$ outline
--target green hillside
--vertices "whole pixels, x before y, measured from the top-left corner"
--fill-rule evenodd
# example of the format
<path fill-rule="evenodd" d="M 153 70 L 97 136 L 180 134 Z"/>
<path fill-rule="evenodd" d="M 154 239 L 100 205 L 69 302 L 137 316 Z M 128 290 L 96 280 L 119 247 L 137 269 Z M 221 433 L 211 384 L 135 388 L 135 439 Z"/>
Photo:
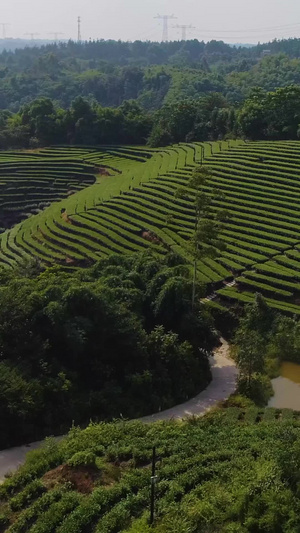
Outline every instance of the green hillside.
<path fill-rule="evenodd" d="M 79 186 L 84 187 L 86 177 L 90 178 L 93 171 L 95 184 L 59 202 L 55 202 L 37 216 L 31 217 L 2 234 L 0 261 L 3 265 L 14 265 L 24 258 L 36 257 L 49 266 L 54 262 L 75 266 L 88 264 L 112 253 L 129 253 L 151 248 L 161 255 L 171 249 L 190 259 L 185 238 L 193 228 L 193 209 L 190 201 L 174 199 L 174 191 L 187 180 L 200 160 L 203 147 L 206 156 L 221 149 L 219 143 L 205 144 L 181 145 L 159 150 L 136 147 L 86 148 L 61 148 L 45 149 L 31 155 L 33 161 L 19 161 L 20 155 L 1 152 L 0 175 L 7 181 L 7 166 L 11 171 L 11 179 L 17 180 L 26 173 L 26 190 L 41 172 L 41 167 L 47 168 L 49 173 L 66 182 L 71 179 L 70 173 L 73 169 L 81 180 Z M 199 266 L 199 277 L 205 282 L 217 282 L 229 275 L 228 271 L 218 263 L 209 259 Z M 23 204 L 12 201 L 9 207 L 16 210 L 18 215 L 24 210 Z M 56 190 L 56 180 L 52 185 L 53 195 Z M 37 193 L 36 203 L 40 200 Z M 225 149 L 229 143 L 223 143 Z"/>
<path fill-rule="evenodd" d="M 96 148 L 81 148 L 59 147 L 20 153 L 2 152 L 0 158 L 0 218 L 3 226 L 31 215 L 2 234 L 0 260 L 1 266 L 14 266 L 24 259 L 34 257 L 46 265 L 57 263 L 70 266 L 86 266 L 113 253 L 126 254 L 151 248 L 161 255 L 172 250 L 191 262 L 188 239 L 192 236 L 194 225 L 193 192 L 191 188 L 189 198 L 175 198 L 176 189 L 185 185 L 204 154 L 204 166 L 211 168 L 212 176 L 203 188 L 212 198 L 212 209 L 215 214 L 226 208 L 231 216 L 223 226 L 221 237 L 227 246 L 218 259 L 205 258 L 198 265 L 199 279 L 217 291 L 218 298 L 227 302 L 247 302 L 253 300 L 255 292 L 262 292 L 271 306 L 284 312 L 299 314 L 298 297 L 300 286 L 300 248 L 299 191 L 300 143 L 296 141 L 253 142 L 225 141 L 217 143 L 187 143 L 160 149 L 124 146 Z M 233 286 L 221 286 L 223 280 L 236 282 Z"/>
<path fill-rule="evenodd" d="M 233 407 L 220 410 L 201 419 L 191 419 L 184 422 L 165 422 L 153 424 L 121 421 L 109 424 L 91 425 L 83 431 L 73 429 L 65 440 L 58 444 L 50 440 L 46 442 L 41 450 L 30 453 L 26 464 L 12 477 L 0 488 L 0 530 L 11 533 L 53 533 L 115 533 L 119 532 L 136 533 L 152 531 L 157 533 L 238 532 L 297 532 L 300 527 L 299 473 L 300 465 L 298 436 L 300 427 L 299 414 L 286 410 L 248 408 L 242 409 Z M 157 447 L 156 519 L 154 528 L 148 528 L 152 447 Z"/>

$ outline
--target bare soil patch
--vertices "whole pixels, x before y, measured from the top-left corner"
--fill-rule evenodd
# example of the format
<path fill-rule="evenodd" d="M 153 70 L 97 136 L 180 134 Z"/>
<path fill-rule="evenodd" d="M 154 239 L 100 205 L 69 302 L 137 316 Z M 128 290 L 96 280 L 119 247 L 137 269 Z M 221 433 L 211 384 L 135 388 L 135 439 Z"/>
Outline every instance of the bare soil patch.
<path fill-rule="evenodd" d="M 60 484 L 70 483 L 73 489 L 84 494 L 88 494 L 92 492 L 96 483 L 101 476 L 101 472 L 96 467 L 82 466 L 74 468 L 66 464 L 57 467 L 44 475 L 43 480 L 44 485 L 49 489 L 51 489 Z"/>

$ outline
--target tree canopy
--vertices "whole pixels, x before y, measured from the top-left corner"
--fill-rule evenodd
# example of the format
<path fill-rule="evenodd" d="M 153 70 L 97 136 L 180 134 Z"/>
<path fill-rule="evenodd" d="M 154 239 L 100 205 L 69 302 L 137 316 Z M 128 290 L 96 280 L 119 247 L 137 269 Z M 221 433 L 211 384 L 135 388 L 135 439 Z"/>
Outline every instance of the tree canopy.
<path fill-rule="evenodd" d="M 0 309 L 0 448 L 27 440 L 35 440 L 44 435 L 63 431 L 74 421 L 78 423 L 115 417 L 135 417 L 169 407 L 176 402 L 182 402 L 206 386 L 211 376 L 206 354 L 214 345 L 213 319 L 199 303 L 192 309 L 190 300 L 191 286 L 188 269 L 181 265 L 175 266 L 171 256 L 160 262 L 148 253 L 141 255 L 126 257 L 113 256 L 96 264 L 90 269 L 70 274 L 56 267 L 37 274 L 29 267 L 20 272 L 4 272 L 1 278 Z"/>

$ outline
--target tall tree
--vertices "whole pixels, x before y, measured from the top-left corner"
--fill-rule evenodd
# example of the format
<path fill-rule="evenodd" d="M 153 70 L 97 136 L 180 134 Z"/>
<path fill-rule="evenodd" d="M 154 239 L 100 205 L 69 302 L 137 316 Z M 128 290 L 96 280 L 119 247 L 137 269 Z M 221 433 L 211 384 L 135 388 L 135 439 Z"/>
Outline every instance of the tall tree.
<path fill-rule="evenodd" d="M 204 189 L 205 184 L 211 176 L 211 171 L 209 167 L 201 166 L 195 169 L 189 182 L 187 187 L 178 189 L 176 193 L 177 198 L 190 198 L 191 189 L 193 189 L 194 196 L 193 200 L 195 221 L 193 234 L 190 242 L 193 259 L 193 273 L 192 296 L 192 307 L 194 307 L 196 295 L 198 261 L 207 256 L 214 256 L 218 248 L 222 248 L 222 243 L 218 240 L 219 222 L 213 215 L 211 209 L 212 197 Z"/>
<path fill-rule="evenodd" d="M 242 329 L 237 335 L 236 339 L 237 345 L 237 350 L 236 359 L 242 377 L 246 377 L 248 386 L 251 389 L 251 381 L 254 373 L 261 373 L 264 368 L 264 356 L 265 344 L 263 339 L 260 334 L 256 331 Z"/>

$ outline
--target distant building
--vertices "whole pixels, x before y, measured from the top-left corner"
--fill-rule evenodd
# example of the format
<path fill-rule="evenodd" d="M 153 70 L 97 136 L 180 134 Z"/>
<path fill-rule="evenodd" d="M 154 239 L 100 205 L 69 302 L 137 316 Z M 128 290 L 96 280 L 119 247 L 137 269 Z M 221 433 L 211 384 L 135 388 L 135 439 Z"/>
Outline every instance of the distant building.
<path fill-rule="evenodd" d="M 267 49 L 266 49 L 262 51 L 262 57 L 268 56 L 271 55 L 271 50 Z"/>

